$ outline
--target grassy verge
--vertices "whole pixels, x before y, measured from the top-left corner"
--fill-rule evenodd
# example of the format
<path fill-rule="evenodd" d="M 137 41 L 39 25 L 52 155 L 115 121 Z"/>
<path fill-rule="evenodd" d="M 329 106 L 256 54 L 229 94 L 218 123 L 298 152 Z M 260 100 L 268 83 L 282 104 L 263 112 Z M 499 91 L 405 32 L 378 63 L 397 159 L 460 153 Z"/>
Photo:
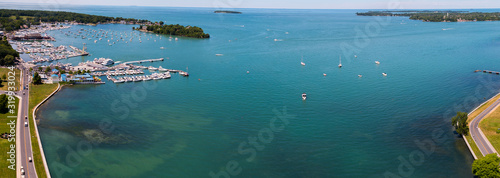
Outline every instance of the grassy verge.
<path fill-rule="evenodd" d="M 19 86 L 20 82 L 20 70 L 16 69 L 14 69 L 15 73 L 16 85 L 15 84 L 16 90 L 14 91 L 18 91 Z M 6 77 L 10 76 L 8 74 L 9 71 L 10 73 L 10 69 L 6 68 L 0 68 L 0 77 L 2 77 L 5 73 Z M 2 82 L 0 86 L 0 90 L 8 91 L 8 86 L 7 81 L 2 80 Z"/>
<path fill-rule="evenodd" d="M 4 139 L 0 138 L 0 173 L 1 177 L 16 177 L 16 171 L 8 168 L 8 167 L 11 163 L 7 161 L 7 158 L 8 160 L 10 155 L 5 153 L 9 152 L 9 151 L 11 144 L 16 144 L 15 141 L 11 142 L 10 142 L 6 139 Z M 0 114 L 0 134 L 3 133 L 10 133 L 10 129 L 11 129 L 9 125 L 6 124 L 12 120 L 16 120 L 11 118 L 7 118 L 7 116 L 12 116 L 12 114 Z M 18 106 L 19 100 L 16 97 L 15 103 L 17 109 Z"/>
<path fill-rule="evenodd" d="M 470 135 L 470 134 L 467 136 L 465 136 L 474 153 L 472 154 L 475 154 L 478 159 L 483 157 L 483 156 L 480 151 L 476 144 Z"/>
<path fill-rule="evenodd" d="M 47 97 L 54 91 L 57 89 L 58 85 L 56 84 L 50 84 L 34 85 L 30 84 L 30 89 L 29 87 L 30 96 L 29 105 L 30 117 L 33 112 L 34 107 L 42 101 Z M 29 125 L 31 137 L 31 141 L 33 150 L 33 161 L 35 165 L 38 177 L 42 178 L 47 177 L 43 163 L 40 151 L 38 140 L 35 129 L 33 128 L 34 124 L 33 119 L 30 119 Z"/>
<path fill-rule="evenodd" d="M 470 124 L 473 119 L 487 108 L 491 105 L 498 99 L 500 98 L 500 95 L 499 95 L 489 101 L 480 107 L 475 111 L 471 113 L 470 114 L 468 118 L 468 123 Z M 481 152 L 479 150 L 476 144 L 473 140 L 471 136 L 470 135 L 470 131 L 467 137 L 466 135 L 466 138 L 475 154 L 477 157 L 478 158 L 482 158 L 483 156 Z M 483 120 L 480 124 L 480 127 L 483 132 L 485 131 L 482 126 L 481 126 L 484 121 L 484 118 Z M 490 141 L 491 143 L 491 139 L 488 138 Z"/>

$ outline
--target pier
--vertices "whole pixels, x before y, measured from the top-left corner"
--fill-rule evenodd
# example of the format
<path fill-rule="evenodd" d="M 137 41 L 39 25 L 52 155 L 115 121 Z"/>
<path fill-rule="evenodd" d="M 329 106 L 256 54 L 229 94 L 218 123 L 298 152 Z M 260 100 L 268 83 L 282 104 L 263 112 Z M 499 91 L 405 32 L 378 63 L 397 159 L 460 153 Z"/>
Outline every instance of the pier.
<path fill-rule="evenodd" d="M 500 72 L 495 71 L 483 70 L 477 70 L 473 72 L 480 72 L 493 74 L 500 75 Z"/>
<path fill-rule="evenodd" d="M 151 62 L 162 61 L 165 59 L 163 58 L 160 58 L 156 59 L 147 59 L 143 60 L 135 61 L 124 62 L 123 64 L 132 64 L 136 63 Z"/>

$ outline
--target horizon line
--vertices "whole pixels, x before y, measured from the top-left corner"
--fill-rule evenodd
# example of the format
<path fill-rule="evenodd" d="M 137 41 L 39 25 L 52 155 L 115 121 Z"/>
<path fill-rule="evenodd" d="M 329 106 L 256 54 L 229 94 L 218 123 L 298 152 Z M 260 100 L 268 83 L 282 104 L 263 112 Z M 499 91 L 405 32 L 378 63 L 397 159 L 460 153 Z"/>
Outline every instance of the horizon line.
<path fill-rule="evenodd" d="M 195 6 L 172 6 L 156 5 L 158 6 L 152 5 L 112 5 L 80 4 L 63 4 L 61 5 L 78 6 L 106 6 L 129 7 L 159 7 L 182 8 L 201 8 L 224 9 L 269 9 L 292 10 L 448 10 L 457 9 L 461 10 L 468 9 L 474 10 L 487 9 L 500 9 L 500 7 L 494 8 L 438 8 L 434 9 L 430 8 L 400 8 L 396 9 L 378 8 L 288 8 L 284 7 L 280 8 L 276 7 L 217 7 Z M 60 5 L 56 3 L 37 3 L 17 2 L 13 2 L 7 1 L 9 2 L 0 2 L 1 3 L 24 4 L 37 5 L 35 4 L 52 5 Z M 0 8 L 1 10 L 6 8 Z"/>

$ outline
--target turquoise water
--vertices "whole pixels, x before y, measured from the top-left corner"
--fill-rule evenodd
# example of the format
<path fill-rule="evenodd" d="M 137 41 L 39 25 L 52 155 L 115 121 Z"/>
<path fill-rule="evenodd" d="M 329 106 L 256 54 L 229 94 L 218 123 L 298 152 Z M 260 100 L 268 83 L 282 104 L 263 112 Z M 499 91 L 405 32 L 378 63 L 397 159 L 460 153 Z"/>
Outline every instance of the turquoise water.
<path fill-rule="evenodd" d="M 186 79 L 175 74 L 170 80 L 117 84 L 108 81 L 105 85 L 65 87 L 38 111 L 40 133 L 52 177 L 209 177 L 211 172 L 223 171 L 242 177 L 382 177 L 391 173 L 401 176 L 422 177 L 472 177 L 470 167 L 473 159 L 461 138 L 454 135 L 449 120 L 456 111 L 469 111 L 498 92 L 500 77 L 472 72 L 477 69 L 500 70 L 500 22 L 454 23 L 426 23 L 401 17 L 385 19 L 389 24 L 370 29 L 368 38 L 359 37 L 367 25 L 377 23 L 377 17 L 355 17 L 356 10 L 308 10 L 240 9 L 244 14 L 214 14 L 210 8 L 186 8 L 83 6 L 59 6 L 60 10 L 102 15 L 129 17 L 202 27 L 212 38 L 203 40 L 182 38 L 177 41 L 168 41 L 168 36 L 146 38 L 142 35 L 142 44 L 135 37 L 132 43 L 120 42 L 110 47 L 108 43 L 69 37 L 58 31 L 48 32 L 58 40 L 54 43 L 81 47 L 84 42 L 92 56 L 74 58 L 60 61 L 74 64 L 97 57 L 106 57 L 121 61 L 165 57 L 166 61 L 146 64 L 177 69 L 189 67 L 190 77 Z M 130 25 L 99 25 L 95 27 L 87 26 L 75 26 L 69 29 L 74 32 L 80 29 L 102 29 L 125 33 L 133 32 Z M 270 126 L 285 107 L 288 124 L 279 132 L 272 132 Z M 434 149 L 428 153 L 417 144 L 427 139 L 433 139 Z M 352 55 L 341 50 L 347 44 L 357 49 Z M 228 171 L 227 164 L 236 162 L 241 170 Z M 252 147 L 249 138 L 257 137 L 261 136 L 257 147 Z M 306 102 L 300 96 L 304 91 L 309 95 Z M 340 54 L 344 68 L 337 68 Z M 307 66 L 300 66 L 302 55 Z M 283 123 L 278 119 L 275 126 L 279 126 Z M 255 150 L 255 157 L 251 157 L 251 150 Z M 26 5 L 15 8 L 31 8 Z"/>

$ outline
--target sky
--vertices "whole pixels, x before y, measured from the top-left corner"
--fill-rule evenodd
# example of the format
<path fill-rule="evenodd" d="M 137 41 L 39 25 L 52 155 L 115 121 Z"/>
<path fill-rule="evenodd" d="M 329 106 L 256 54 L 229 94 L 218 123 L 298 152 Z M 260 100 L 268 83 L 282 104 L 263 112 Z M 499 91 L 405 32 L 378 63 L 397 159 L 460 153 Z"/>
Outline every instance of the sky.
<path fill-rule="evenodd" d="M 17 0 L 14 2 L 21 3 L 50 4 L 87 5 L 104 5 L 127 6 L 157 6 L 180 7 L 201 7 L 224 8 L 274 8 L 307 9 L 468 9 L 491 8 L 500 8 L 500 0 Z"/>

